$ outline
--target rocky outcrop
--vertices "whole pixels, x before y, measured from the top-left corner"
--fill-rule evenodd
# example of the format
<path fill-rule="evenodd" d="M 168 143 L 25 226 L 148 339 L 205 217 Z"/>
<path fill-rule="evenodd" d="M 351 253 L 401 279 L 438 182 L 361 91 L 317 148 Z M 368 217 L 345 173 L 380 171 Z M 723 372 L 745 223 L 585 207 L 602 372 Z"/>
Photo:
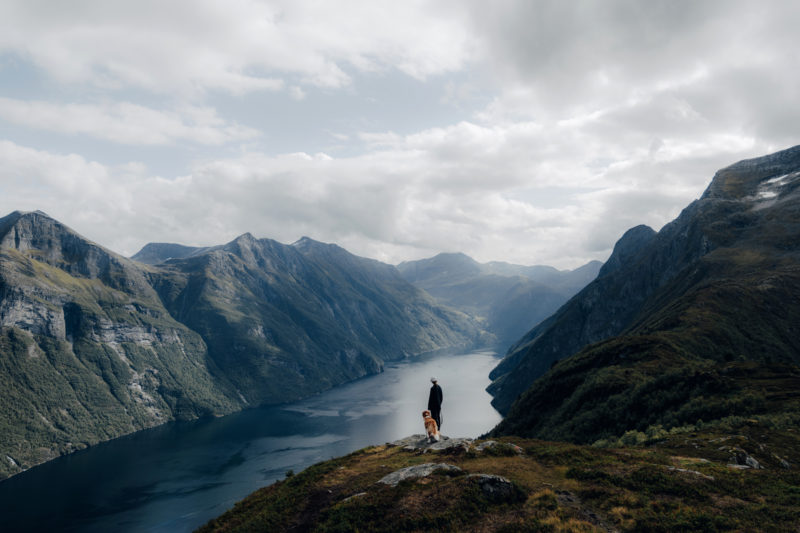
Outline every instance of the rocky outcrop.
<path fill-rule="evenodd" d="M 404 481 L 428 476 L 437 471 L 443 471 L 449 474 L 460 474 L 464 472 L 461 469 L 453 465 L 445 463 L 427 463 L 416 465 L 400 469 L 385 476 L 377 482 L 391 486 L 395 486 Z"/>
<path fill-rule="evenodd" d="M 467 451 L 472 447 L 473 439 L 461 437 L 459 438 L 451 438 L 442 434 L 440 441 L 430 442 L 426 435 L 422 434 L 415 434 L 387 444 L 389 446 L 399 446 L 408 451 L 420 451 L 424 453 L 428 451 L 449 451 L 454 450 Z"/>
<path fill-rule="evenodd" d="M 498 475 L 484 474 L 470 474 L 467 479 L 477 484 L 485 498 L 492 503 L 509 503 L 517 501 L 524 501 L 528 496 L 506 478 Z"/>

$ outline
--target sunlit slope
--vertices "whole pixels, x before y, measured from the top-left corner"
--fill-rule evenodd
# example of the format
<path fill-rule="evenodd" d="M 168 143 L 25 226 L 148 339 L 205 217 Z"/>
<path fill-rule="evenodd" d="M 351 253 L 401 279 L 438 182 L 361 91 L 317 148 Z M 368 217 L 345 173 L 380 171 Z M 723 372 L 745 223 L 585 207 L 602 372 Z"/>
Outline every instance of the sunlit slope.
<path fill-rule="evenodd" d="M 141 270 L 133 263 L 86 240 L 46 215 L 38 213 L 14 213 L 0 220 L 0 407 L 0 475 L 8 475 L 63 453 L 170 420 L 231 412 L 240 406 L 212 376 L 214 370 L 201 336 L 171 318 Z"/>
<path fill-rule="evenodd" d="M 293 245 L 286 245 L 267 239 L 256 239 L 247 234 L 223 246 L 211 249 L 195 257 L 168 261 L 151 278 L 173 316 L 202 335 L 217 366 L 242 397 L 250 404 L 289 401 L 380 370 L 383 362 L 442 348 L 470 345 L 480 340 L 478 328 L 465 315 L 442 307 L 403 279 L 394 267 L 352 255 L 340 247 L 304 239 Z"/>

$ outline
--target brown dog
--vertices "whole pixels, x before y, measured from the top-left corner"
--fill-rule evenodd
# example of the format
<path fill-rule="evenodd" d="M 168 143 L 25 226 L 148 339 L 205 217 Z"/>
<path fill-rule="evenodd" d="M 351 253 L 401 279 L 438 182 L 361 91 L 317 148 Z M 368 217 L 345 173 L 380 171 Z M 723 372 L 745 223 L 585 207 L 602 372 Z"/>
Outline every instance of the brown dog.
<path fill-rule="evenodd" d="M 438 429 L 437 423 L 431 416 L 431 412 L 428 410 L 424 410 L 422 413 L 428 441 L 431 442 L 438 442 L 440 439 L 440 435 Z"/>

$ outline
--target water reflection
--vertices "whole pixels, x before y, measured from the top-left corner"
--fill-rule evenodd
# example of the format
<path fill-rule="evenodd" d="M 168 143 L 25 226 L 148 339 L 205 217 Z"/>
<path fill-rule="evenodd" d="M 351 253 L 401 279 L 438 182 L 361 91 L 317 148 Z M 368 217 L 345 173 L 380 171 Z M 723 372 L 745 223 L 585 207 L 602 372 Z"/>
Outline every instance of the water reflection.
<path fill-rule="evenodd" d="M 423 432 L 421 412 L 426 407 L 431 376 L 436 376 L 444 391 L 443 434 L 451 436 L 476 436 L 492 428 L 500 419 L 485 391 L 489 373 L 498 360 L 493 352 L 477 352 L 463 355 L 437 356 L 391 365 L 380 375 L 366 378 L 294 404 L 249 410 L 219 419 L 170 424 L 107 443 L 67 456 L 0 483 L 0 528 L 4 531 L 189 531 L 220 514 L 250 492 L 285 476 L 287 470 L 299 471 L 312 464 L 368 446 Z"/>

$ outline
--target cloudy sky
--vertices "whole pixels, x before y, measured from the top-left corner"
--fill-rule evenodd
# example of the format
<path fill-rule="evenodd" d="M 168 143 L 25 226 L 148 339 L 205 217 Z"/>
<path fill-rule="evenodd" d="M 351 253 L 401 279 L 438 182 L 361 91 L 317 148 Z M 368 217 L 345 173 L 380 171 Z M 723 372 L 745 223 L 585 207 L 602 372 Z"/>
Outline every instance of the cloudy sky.
<path fill-rule="evenodd" d="M 592 259 L 604 260 L 623 231 L 642 222 L 658 229 L 704 191 L 718 167 L 800 143 L 800 3 L 795 1 L 523 0 L 346 1 L 172 0 L 104 1 L 0 0 L 0 217 L 15 210 L 42 210 L 98 243 L 128 256 L 150 241 L 203 245 L 222 244 L 245 232 L 289 243 L 305 235 L 390 263 L 427 257 L 442 251 L 462 251 L 478 259 L 574 268 Z"/>

